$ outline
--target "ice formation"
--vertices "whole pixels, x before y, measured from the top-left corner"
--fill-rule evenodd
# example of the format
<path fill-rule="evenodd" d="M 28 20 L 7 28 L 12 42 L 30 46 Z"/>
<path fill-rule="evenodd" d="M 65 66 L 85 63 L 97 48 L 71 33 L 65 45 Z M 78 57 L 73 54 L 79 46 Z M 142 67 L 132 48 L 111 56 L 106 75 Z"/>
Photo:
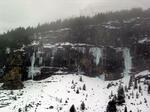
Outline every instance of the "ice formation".
<path fill-rule="evenodd" d="M 130 53 L 130 49 L 128 48 L 124 48 L 123 50 L 124 64 L 124 68 L 125 66 L 124 71 L 124 75 L 129 75 L 130 71 L 131 73 L 132 65 L 132 58 Z"/>
<path fill-rule="evenodd" d="M 92 54 L 94 57 L 95 58 L 94 61 L 96 64 L 97 66 L 99 64 L 100 60 L 101 57 L 102 59 L 102 49 L 97 47 L 92 47 L 94 48 L 90 48 L 89 52 L 92 53 Z"/>

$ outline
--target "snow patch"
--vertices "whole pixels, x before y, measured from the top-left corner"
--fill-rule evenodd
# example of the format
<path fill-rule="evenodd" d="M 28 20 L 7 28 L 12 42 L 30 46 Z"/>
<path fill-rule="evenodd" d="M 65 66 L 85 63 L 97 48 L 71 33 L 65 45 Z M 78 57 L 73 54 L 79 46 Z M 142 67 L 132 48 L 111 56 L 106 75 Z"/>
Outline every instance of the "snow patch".
<path fill-rule="evenodd" d="M 146 42 L 150 42 L 150 39 L 146 38 L 139 40 L 138 43 L 142 43 L 141 44 Z"/>
<path fill-rule="evenodd" d="M 146 71 L 143 71 L 135 75 L 135 77 L 144 76 L 146 76 L 150 74 L 150 71 L 148 70 L 144 70 Z"/>

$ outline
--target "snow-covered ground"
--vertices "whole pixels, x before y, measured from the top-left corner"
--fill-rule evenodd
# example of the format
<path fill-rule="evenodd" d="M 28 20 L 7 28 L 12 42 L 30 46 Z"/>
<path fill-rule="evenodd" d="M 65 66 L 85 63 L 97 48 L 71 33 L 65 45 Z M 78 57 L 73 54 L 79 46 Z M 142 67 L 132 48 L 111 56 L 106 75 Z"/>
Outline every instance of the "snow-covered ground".
<path fill-rule="evenodd" d="M 146 71 L 143 71 L 135 75 L 135 77 L 137 77 L 142 76 L 140 77 L 144 76 L 142 77 L 149 75 L 150 73 L 150 71 L 148 70 L 144 70 Z"/>
<path fill-rule="evenodd" d="M 117 94 L 118 87 L 121 82 L 123 86 L 128 86 L 130 76 L 126 76 L 122 79 L 115 81 L 105 81 L 97 77 L 93 78 L 85 76 L 72 74 L 67 74 L 69 75 L 58 75 L 52 76 L 44 80 L 40 81 L 33 81 L 31 80 L 24 82 L 25 88 L 21 90 L 0 90 L 0 112 L 69 112 L 70 107 L 74 104 L 77 111 L 78 112 L 82 112 L 80 109 L 81 103 L 84 102 L 85 104 L 86 110 L 83 112 L 105 112 L 106 110 L 107 105 L 110 99 L 109 95 L 110 97 L 111 91 L 113 94 Z M 136 93 L 139 89 L 136 90 L 132 89 L 127 92 L 125 92 L 126 97 L 126 101 L 125 105 L 127 106 L 128 111 L 132 110 L 132 112 L 138 112 L 137 110 L 143 110 L 139 112 L 150 112 L 150 95 L 148 95 L 147 90 L 147 86 L 142 83 L 137 84 L 142 86 L 142 91 L 138 98 L 136 98 Z M 116 108 L 118 108 L 118 112 L 124 112 L 123 109 L 124 109 L 124 105 L 122 106 Z M 110 82 L 114 86 L 112 86 L 108 88 L 107 87 Z M 87 90 L 83 90 L 83 86 L 85 83 L 86 89 Z M 146 98 L 148 103 L 144 103 L 144 98 Z M 128 98 L 128 96 L 131 96 L 132 91 L 133 93 L 133 97 Z M 77 95 L 76 91 L 78 90 L 80 91 Z"/>

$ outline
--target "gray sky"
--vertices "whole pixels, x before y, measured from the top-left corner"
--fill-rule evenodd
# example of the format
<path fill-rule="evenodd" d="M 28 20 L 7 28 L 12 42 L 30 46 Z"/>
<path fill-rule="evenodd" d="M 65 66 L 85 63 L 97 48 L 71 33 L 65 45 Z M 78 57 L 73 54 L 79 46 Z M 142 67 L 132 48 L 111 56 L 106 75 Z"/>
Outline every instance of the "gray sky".
<path fill-rule="evenodd" d="M 82 15 L 93 15 L 94 13 L 113 10 L 127 9 L 135 7 L 139 7 L 148 8 L 150 7 L 150 0 L 0 0 L 0 33 L 4 32 L 12 28 L 23 26 L 25 27 L 30 25 L 31 26 L 35 26 L 39 23 L 41 23 L 53 21 L 57 19 L 64 18 L 72 17 Z"/>

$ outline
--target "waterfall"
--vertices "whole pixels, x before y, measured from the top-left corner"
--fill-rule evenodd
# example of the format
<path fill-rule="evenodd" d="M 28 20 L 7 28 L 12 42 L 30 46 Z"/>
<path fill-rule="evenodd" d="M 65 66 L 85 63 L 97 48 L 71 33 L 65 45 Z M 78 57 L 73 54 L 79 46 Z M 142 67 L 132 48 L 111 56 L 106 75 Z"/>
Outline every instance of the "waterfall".
<path fill-rule="evenodd" d="M 94 61 L 96 64 L 97 66 L 99 63 L 101 57 L 102 59 L 102 49 L 97 47 L 92 47 L 94 48 L 90 48 L 89 52 L 92 53 L 92 54 L 94 57 L 95 58 Z"/>
<path fill-rule="evenodd" d="M 129 75 L 130 72 L 131 74 L 132 64 L 132 58 L 130 54 L 130 49 L 128 48 L 124 48 L 123 50 L 124 64 L 125 67 L 123 72 L 125 77 L 125 75 Z"/>
<path fill-rule="evenodd" d="M 34 67 L 35 61 L 35 54 L 34 52 L 31 58 L 31 67 L 29 68 L 29 72 L 28 77 L 33 79 L 34 77 L 35 71 Z"/>

